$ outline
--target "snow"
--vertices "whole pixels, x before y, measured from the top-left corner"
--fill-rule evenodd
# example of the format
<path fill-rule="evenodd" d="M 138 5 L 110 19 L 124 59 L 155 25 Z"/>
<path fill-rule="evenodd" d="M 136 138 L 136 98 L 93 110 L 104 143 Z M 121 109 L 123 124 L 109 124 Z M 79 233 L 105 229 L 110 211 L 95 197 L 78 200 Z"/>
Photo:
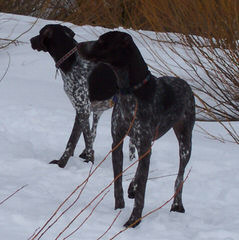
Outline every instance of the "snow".
<path fill-rule="evenodd" d="M 88 177 L 91 166 L 77 157 L 84 147 L 84 143 L 82 137 L 73 156 L 64 170 L 54 165 L 48 165 L 49 161 L 59 158 L 64 149 L 72 128 L 74 117 L 74 111 L 63 90 L 60 75 L 55 81 L 55 69 L 54 62 L 48 54 L 32 50 L 29 41 L 31 37 L 37 35 L 40 29 L 50 21 L 38 19 L 33 28 L 19 38 L 19 43 L 0 50 L 0 79 L 7 67 L 10 55 L 10 67 L 5 77 L 0 83 L 0 202 L 20 188 L 24 186 L 21 190 L 0 205 L 0 233 L 1 239 L 13 240 L 20 239 L 31 239 L 32 234 L 41 228 L 64 200 L 73 190 Z M 185 214 L 169 212 L 171 202 L 161 209 L 145 218 L 137 228 L 127 230 L 118 235 L 115 239 L 186 240 L 239 240 L 239 215 L 238 201 L 239 195 L 238 186 L 239 182 L 238 145 L 229 142 L 223 143 L 211 140 L 201 132 L 200 126 L 211 132 L 226 137 L 226 133 L 217 123 L 197 123 L 194 130 L 193 139 L 193 152 L 185 174 L 192 168 L 184 187 L 183 200 L 186 211 Z M 151 159 L 150 174 L 147 189 L 144 215 L 162 205 L 173 195 L 173 188 L 178 166 L 178 146 L 173 131 L 169 131 L 166 135 L 155 142 Z M 61 217 L 59 221 L 44 234 L 41 239 L 63 239 L 82 224 L 103 195 L 96 199 L 74 222 L 59 238 L 56 237 L 86 205 L 112 181 L 111 154 L 96 171 L 90 179 L 76 204 Z M 93 240 L 99 238 L 109 227 L 119 212 L 114 210 L 113 186 L 110 186 L 104 193 L 110 190 L 85 224 L 73 235 L 68 239 L 76 239 Z M 29 29 L 36 19 L 24 16 L 20 16 L 0 13 L 0 38 L 14 38 Z M 110 150 L 111 142 L 110 128 L 111 110 L 107 110 L 100 120 L 95 146 L 95 163 L 93 169 L 101 162 Z M 127 221 L 133 206 L 133 201 L 127 198 L 127 188 L 133 176 L 135 170 L 135 166 L 126 171 L 123 181 L 126 205 L 113 225 L 102 239 L 110 239 L 123 229 L 123 224 Z M 78 41 L 95 39 L 100 34 L 108 30 L 103 28 L 86 26 L 81 27 L 66 23 L 77 33 L 76 37 Z M 134 37 L 147 62 L 152 59 L 147 50 L 140 42 L 136 33 L 129 30 Z M 124 149 L 124 169 L 132 163 L 128 159 L 127 138 Z M 75 200 L 80 190 L 59 210 L 57 217 Z M 157 63 L 151 60 L 151 64 L 157 67 Z M 175 68 L 180 76 L 180 69 Z"/>

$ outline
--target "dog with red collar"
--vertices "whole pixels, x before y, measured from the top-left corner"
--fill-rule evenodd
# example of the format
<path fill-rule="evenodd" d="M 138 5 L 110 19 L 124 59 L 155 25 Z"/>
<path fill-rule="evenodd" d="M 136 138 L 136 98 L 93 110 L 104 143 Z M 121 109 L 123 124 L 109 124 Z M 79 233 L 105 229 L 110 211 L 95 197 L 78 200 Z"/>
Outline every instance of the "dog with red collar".
<path fill-rule="evenodd" d="M 76 50 L 77 43 L 74 38 L 75 34 L 70 28 L 57 24 L 49 24 L 42 28 L 37 36 L 30 39 L 31 45 L 34 50 L 48 52 L 55 61 L 56 67 L 60 71 L 64 84 L 64 89 L 76 112 L 74 125 L 69 139 L 66 146 L 65 150 L 59 160 L 54 160 L 49 163 L 56 164 L 64 169 L 70 157 L 74 155 L 74 151 L 82 131 L 83 132 L 85 143 L 85 149 L 80 155 L 81 158 L 85 159 L 85 162 L 94 162 L 94 155 L 93 144 L 96 134 L 97 124 L 103 111 L 110 108 L 114 105 L 115 100 L 114 96 L 117 91 L 117 86 L 115 82 L 116 77 L 112 69 L 107 64 L 101 63 L 93 63 L 82 58 Z M 134 159 L 135 149 L 130 142 L 130 159 Z M 91 129 L 89 119 L 91 111 L 93 114 L 93 120 L 92 127 Z"/>

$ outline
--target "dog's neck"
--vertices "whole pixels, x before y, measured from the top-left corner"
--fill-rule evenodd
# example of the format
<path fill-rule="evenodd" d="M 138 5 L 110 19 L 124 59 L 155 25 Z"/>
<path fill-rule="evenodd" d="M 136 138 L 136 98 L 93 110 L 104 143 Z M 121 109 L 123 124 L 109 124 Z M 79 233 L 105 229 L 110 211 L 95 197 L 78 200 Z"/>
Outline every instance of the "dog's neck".
<path fill-rule="evenodd" d="M 49 54 L 51 55 L 55 62 L 56 63 L 66 54 L 72 49 L 76 46 L 77 42 L 74 40 L 68 43 L 67 47 L 59 49 L 48 49 Z M 73 54 L 63 62 L 61 64 L 59 67 L 65 74 L 71 70 L 76 60 L 76 55 L 75 53 Z"/>
<path fill-rule="evenodd" d="M 130 55 L 130 59 L 128 60 L 128 64 L 122 67 L 119 67 L 113 66 L 113 68 L 117 76 L 117 84 L 120 90 L 121 89 L 130 89 L 132 90 L 134 95 L 139 98 L 144 100 L 148 100 L 149 99 L 153 96 L 155 89 L 155 81 L 153 76 L 148 76 L 149 74 L 151 75 L 145 62 L 141 54 L 136 46 L 135 45 L 132 49 L 132 54 Z M 134 86 L 140 85 L 146 78 L 149 80 L 146 84 L 142 84 L 142 86 L 136 90 L 134 90 Z"/>

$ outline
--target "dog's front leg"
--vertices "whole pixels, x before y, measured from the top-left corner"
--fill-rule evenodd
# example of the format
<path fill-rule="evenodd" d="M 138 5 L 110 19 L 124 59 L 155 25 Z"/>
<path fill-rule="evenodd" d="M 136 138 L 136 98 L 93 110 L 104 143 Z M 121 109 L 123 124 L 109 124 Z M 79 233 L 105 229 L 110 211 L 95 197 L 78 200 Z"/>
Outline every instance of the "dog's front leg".
<path fill-rule="evenodd" d="M 59 167 L 64 168 L 66 165 L 70 157 L 74 155 L 74 151 L 77 144 L 82 131 L 81 128 L 79 118 L 77 114 L 78 113 L 76 113 L 74 125 L 69 139 L 67 143 L 67 145 L 65 150 L 63 154 L 59 160 L 54 160 L 49 163 L 52 164 L 57 164 Z"/>
<path fill-rule="evenodd" d="M 95 140 L 96 134 L 96 133 L 98 122 L 103 112 L 104 111 L 94 111 L 93 114 L 93 120 L 91 129 L 92 139 L 92 143 L 93 145 Z M 79 156 L 80 157 L 84 159 L 86 159 L 87 155 L 86 151 L 87 149 L 86 147 Z"/>
<path fill-rule="evenodd" d="M 91 129 L 90 128 L 89 119 L 88 119 L 83 122 L 82 123 L 83 130 L 83 134 L 85 142 L 85 147 L 83 159 L 84 157 L 85 161 L 83 162 L 90 162 L 94 163 L 94 157 L 93 142 L 94 138 L 93 140 Z"/>
<path fill-rule="evenodd" d="M 125 207 L 124 199 L 123 194 L 122 179 L 123 161 L 123 153 L 122 149 L 123 147 L 123 143 L 121 143 L 112 153 L 112 160 L 114 176 L 115 181 L 114 184 L 114 189 L 115 205 L 115 209 L 120 209 Z M 120 142 L 118 141 L 114 141 L 112 145 L 112 149 Z"/>
<path fill-rule="evenodd" d="M 115 182 L 114 183 L 114 189 L 115 205 L 115 209 L 120 209 L 125 207 L 125 205 L 123 193 L 122 180 L 123 160 L 123 142 L 118 146 L 119 143 L 123 138 L 126 132 L 123 125 L 124 123 L 121 118 L 120 115 L 120 110 L 118 105 L 116 105 L 113 110 L 112 115 L 111 128 L 111 132 L 113 140 L 112 147 L 113 152 L 112 153 L 112 159 L 114 178 Z"/>
<path fill-rule="evenodd" d="M 151 137 L 147 135 L 146 131 L 144 134 L 141 134 L 141 138 L 138 142 L 136 146 L 140 157 L 144 156 L 143 158 L 139 160 L 138 166 L 137 169 L 136 174 L 129 187 L 128 192 L 130 198 L 134 198 L 135 199 L 134 208 L 131 215 L 129 219 L 125 224 L 124 226 L 127 227 L 132 226 L 130 227 L 134 227 L 136 226 L 140 223 L 143 209 L 144 205 L 145 195 L 146 185 L 148 177 L 149 168 L 151 152 Z M 142 138 L 143 135 L 143 140 Z"/>

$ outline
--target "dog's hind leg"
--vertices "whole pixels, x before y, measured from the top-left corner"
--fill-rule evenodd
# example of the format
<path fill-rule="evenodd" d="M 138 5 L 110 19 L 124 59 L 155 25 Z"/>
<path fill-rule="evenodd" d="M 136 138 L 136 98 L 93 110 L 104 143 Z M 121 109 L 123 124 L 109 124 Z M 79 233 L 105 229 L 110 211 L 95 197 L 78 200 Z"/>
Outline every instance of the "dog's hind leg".
<path fill-rule="evenodd" d="M 175 183 L 175 193 L 177 193 L 174 199 L 173 203 L 171 207 L 171 211 L 181 212 L 184 213 L 185 211 L 182 201 L 183 181 L 185 169 L 188 162 L 190 158 L 191 152 L 191 147 L 192 131 L 194 123 L 194 115 L 195 114 L 191 113 L 191 117 L 185 118 L 182 120 L 176 123 L 173 128 L 178 140 L 179 144 L 179 153 L 180 161 L 178 173 Z"/>
<path fill-rule="evenodd" d="M 93 112 L 93 121 L 91 130 L 93 142 L 95 141 L 96 134 L 98 123 L 99 120 L 103 112 L 104 111 L 96 111 L 98 112 Z"/>
<path fill-rule="evenodd" d="M 74 155 L 74 151 L 77 144 L 80 136 L 81 134 L 81 128 L 79 119 L 76 113 L 74 125 L 69 139 L 65 150 L 63 154 L 59 160 L 54 160 L 49 163 L 52 164 L 57 164 L 59 167 L 64 168 L 68 161 L 70 157 Z"/>
<path fill-rule="evenodd" d="M 97 128 L 98 124 L 98 122 L 103 112 L 104 111 L 94 111 L 93 114 L 93 120 L 91 129 L 92 139 L 92 143 L 94 143 L 96 135 Z M 87 156 L 86 151 L 86 147 L 81 154 L 78 156 L 84 159 L 86 159 Z"/>

